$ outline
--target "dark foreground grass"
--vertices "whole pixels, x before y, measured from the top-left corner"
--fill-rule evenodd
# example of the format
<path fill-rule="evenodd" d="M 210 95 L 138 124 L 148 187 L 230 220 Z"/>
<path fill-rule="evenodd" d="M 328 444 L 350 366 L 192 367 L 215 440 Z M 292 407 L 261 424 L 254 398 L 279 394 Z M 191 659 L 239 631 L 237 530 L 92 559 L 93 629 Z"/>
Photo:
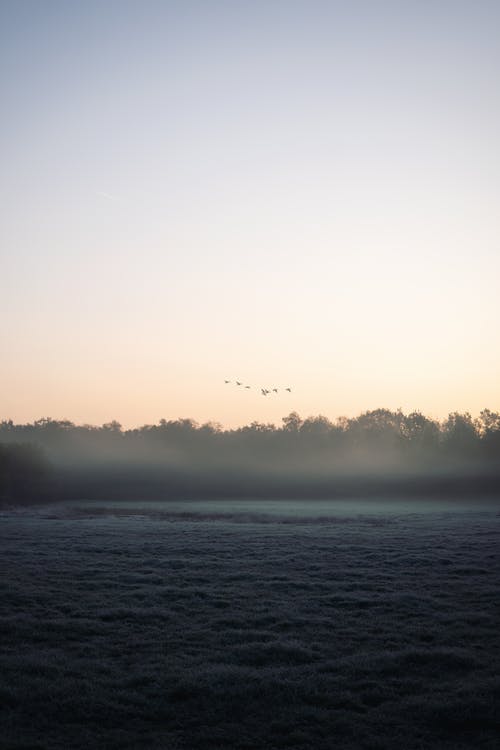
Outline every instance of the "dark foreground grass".
<path fill-rule="evenodd" d="M 366 748 L 371 750 L 497 748 L 500 724 L 499 566 L 500 519 L 497 511 L 349 517 L 272 519 L 258 516 L 155 514 L 137 516 L 61 510 L 5 514 L 0 520 L 1 580 L 0 746 L 3 750 L 131 748 L 199 750 L 288 748 L 301 749 Z"/>

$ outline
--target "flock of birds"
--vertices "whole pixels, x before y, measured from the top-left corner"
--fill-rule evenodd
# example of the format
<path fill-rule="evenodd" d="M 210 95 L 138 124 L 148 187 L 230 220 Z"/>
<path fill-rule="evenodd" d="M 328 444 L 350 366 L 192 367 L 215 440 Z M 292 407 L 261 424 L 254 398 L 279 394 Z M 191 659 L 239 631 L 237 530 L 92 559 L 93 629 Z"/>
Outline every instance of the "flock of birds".
<path fill-rule="evenodd" d="M 280 389 L 276 388 L 266 389 L 268 388 L 260 388 L 261 395 L 266 396 L 273 393 L 277 394 Z M 235 380 L 234 383 L 236 386 L 240 386 L 244 389 L 251 389 L 251 386 L 243 384 L 243 382 Z M 292 389 L 289 387 L 285 387 L 280 390 L 285 391 L 291 393 Z M 225 385 L 233 383 L 229 380 L 224 380 Z"/>

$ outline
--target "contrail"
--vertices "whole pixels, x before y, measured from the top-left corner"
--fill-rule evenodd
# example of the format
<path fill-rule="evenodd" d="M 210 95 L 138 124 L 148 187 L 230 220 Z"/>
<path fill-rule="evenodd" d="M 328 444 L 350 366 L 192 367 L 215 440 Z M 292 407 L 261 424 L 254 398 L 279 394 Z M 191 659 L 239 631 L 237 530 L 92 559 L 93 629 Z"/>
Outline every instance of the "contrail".
<path fill-rule="evenodd" d="M 119 199 L 118 197 L 110 193 L 103 191 L 96 191 L 96 195 L 100 197 L 103 197 L 109 200 L 116 201 L 120 200 Z"/>

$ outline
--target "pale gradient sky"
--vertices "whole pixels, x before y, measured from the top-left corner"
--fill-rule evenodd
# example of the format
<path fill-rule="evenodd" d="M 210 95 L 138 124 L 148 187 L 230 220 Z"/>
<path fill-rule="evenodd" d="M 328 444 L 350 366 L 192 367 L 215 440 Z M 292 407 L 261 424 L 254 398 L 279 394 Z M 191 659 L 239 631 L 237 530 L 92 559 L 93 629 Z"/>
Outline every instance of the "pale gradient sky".
<path fill-rule="evenodd" d="M 379 407 L 418 409 L 438 418 L 453 410 L 500 409 L 500 44 L 500 2 L 483 0 L 305 1 L 93 2 L 2 0 L 0 7 L 0 77 L 2 109 L 0 155 L 0 417 L 23 421 L 45 416 L 99 424 L 114 418 L 128 426 L 181 416 L 236 425 L 254 420 L 278 422 L 290 410 L 333 417 Z M 293 393 L 270 397 L 224 385 L 224 377 L 258 386 L 293 386 Z"/>

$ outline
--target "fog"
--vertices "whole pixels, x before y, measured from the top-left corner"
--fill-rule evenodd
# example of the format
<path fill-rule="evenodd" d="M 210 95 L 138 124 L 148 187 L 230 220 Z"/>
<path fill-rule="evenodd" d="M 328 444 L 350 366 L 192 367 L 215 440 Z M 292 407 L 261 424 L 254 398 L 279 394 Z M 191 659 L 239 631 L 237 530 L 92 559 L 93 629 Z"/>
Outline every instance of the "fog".
<path fill-rule="evenodd" d="M 254 422 L 242 428 L 227 430 L 213 423 L 199 425 L 191 419 L 160 420 L 158 424 L 123 430 L 117 421 L 99 426 L 81 425 L 44 418 L 28 424 L 0 423 L 0 500 L 5 504 L 46 499 L 102 498 L 163 498 L 167 497 L 260 496 L 314 497 L 382 493 L 433 494 L 495 493 L 500 487 L 500 414 L 486 409 L 475 419 L 468 413 L 453 413 L 440 423 L 418 412 L 406 413 L 379 408 L 350 419 L 340 418 L 333 422 L 322 416 L 301 418 L 295 411 L 283 418 L 281 425 Z"/>

